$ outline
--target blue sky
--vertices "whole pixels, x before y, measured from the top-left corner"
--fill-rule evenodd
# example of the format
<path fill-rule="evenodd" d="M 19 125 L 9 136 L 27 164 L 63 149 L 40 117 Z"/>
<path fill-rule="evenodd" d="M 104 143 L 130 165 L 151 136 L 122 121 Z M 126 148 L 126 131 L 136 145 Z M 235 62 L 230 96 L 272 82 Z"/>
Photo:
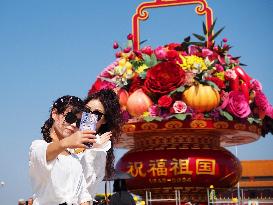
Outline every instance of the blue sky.
<path fill-rule="evenodd" d="M 0 84 L 1 98 L 0 102 L 1 114 L 0 122 L 1 126 L 0 142 L 0 181 L 5 181 L 5 186 L 0 188 L 0 204 L 10 205 L 15 204 L 19 198 L 27 198 L 32 194 L 28 174 L 28 149 L 32 140 L 40 138 L 40 127 L 47 118 L 49 113 L 49 107 L 57 97 L 68 94 L 85 97 L 89 88 L 100 71 L 114 60 L 113 41 L 125 42 L 127 34 L 131 32 L 131 18 L 136 8 L 142 1 L 115 0 L 99 1 L 83 0 L 79 1 L 67 0 L 49 0 L 45 1 L 29 0 L 0 0 Z M 209 5 L 214 11 L 214 16 L 218 18 L 217 29 L 225 25 L 225 29 L 219 39 L 226 37 L 232 46 L 231 53 L 235 56 L 242 56 L 241 61 L 248 65 L 245 69 L 251 76 L 259 80 L 263 85 L 263 90 L 273 104 L 272 84 L 273 80 L 273 40 L 273 0 L 208 0 Z M 147 45 L 157 46 L 170 42 L 180 42 L 183 38 L 192 33 L 201 33 L 203 17 L 195 14 L 193 6 L 149 10 L 151 19 L 141 23 L 141 40 L 148 39 Z M 256 142 L 238 147 L 238 156 L 240 160 L 261 159 L 273 159 L 273 140 L 272 135 L 268 135 Z M 118 159 L 124 151 L 117 151 Z M 235 148 L 231 146 L 230 150 L 234 152 Z"/>

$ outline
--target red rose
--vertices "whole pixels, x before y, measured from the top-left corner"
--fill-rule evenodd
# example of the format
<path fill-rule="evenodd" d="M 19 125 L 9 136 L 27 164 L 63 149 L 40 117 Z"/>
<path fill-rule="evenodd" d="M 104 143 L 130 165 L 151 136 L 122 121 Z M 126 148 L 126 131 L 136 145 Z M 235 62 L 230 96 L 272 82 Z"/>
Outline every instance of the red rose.
<path fill-rule="evenodd" d="M 162 62 L 151 68 L 147 71 L 145 82 L 144 80 L 144 88 L 145 92 L 150 92 L 152 93 L 161 95 L 165 95 L 179 87 L 184 83 L 185 76 L 185 72 L 184 70 L 180 68 L 180 66 L 173 62 Z"/>
<path fill-rule="evenodd" d="M 166 53 L 166 58 L 169 60 L 174 60 L 179 56 L 177 51 L 175 50 L 168 50 Z"/>
<path fill-rule="evenodd" d="M 216 77 L 208 77 L 205 79 L 214 83 L 218 86 L 219 89 L 224 89 L 226 86 L 224 82 L 225 81 L 223 81 L 220 79 Z"/>
<path fill-rule="evenodd" d="M 165 95 L 161 97 L 160 97 L 158 101 L 158 105 L 161 107 L 168 108 L 171 106 L 173 100 L 172 99 L 169 95 Z"/>
<path fill-rule="evenodd" d="M 97 79 L 88 92 L 88 96 L 89 95 L 93 93 L 100 91 L 98 90 L 107 89 L 113 89 L 117 86 L 115 84 L 107 81 L 102 80 L 99 78 L 97 78 Z"/>

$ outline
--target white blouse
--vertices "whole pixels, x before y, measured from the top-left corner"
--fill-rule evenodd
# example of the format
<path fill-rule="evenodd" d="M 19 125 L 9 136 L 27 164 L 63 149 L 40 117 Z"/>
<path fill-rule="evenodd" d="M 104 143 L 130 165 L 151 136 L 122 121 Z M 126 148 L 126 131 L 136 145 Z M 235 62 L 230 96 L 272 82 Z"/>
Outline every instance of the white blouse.
<path fill-rule="evenodd" d="M 81 163 L 83 168 L 83 172 L 87 183 L 87 188 L 92 198 L 95 198 L 99 184 L 103 179 L 105 175 L 105 171 L 106 159 L 107 154 L 105 149 L 98 149 L 94 148 L 93 150 L 92 148 L 84 151 L 81 157 Z"/>
<path fill-rule="evenodd" d="M 43 140 L 34 140 L 31 145 L 29 155 L 29 170 L 31 182 L 34 193 L 34 200 L 33 205 L 55 205 L 60 204 L 65 202 L 69 205 L 78 205 L 88 201 L 92 201 L 90 195 L 87 190 L 86 180 L 83 173 L 83 169 L 78 156 L 74 154 L 68 155 L 69 156 L 59 154 L 57 158 L 49 162 L 46 161 L 46 151 L 49 144 Z"/>

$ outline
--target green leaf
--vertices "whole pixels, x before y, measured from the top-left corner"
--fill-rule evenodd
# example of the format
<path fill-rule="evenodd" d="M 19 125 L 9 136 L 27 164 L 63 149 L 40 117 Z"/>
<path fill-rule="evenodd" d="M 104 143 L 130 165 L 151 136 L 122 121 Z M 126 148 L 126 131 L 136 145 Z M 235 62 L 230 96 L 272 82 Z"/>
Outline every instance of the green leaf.
<path fill-rule="evenodd" d="M 213 40 L 223 31 L 225 27 L 223 27 L 215 33 L 211 38 L 210 40 L 212 41 Z"/>
<path fill-rule="evenodd" d="M 163 118 L 162 118 L 158 116 L 153 117 L 155 116 L 146 116 L 142 118 L 147 122 L 150 122 L 155 120 L 158 121 L 162 121 Z"/>
<path fill-rule="evenodd" d="M 169 95 L 170 96 L 177 92 L 182 92 L 186 89 L 185 88 L 184 86 L 181 86 L 176 89 L 170 92 Z"/>
<path fill-rule="evenodd" d="M 164 119 L 162 117 L 156 116 L 155 119 L 157 121 L 162 121 Z"/>
<path fill-rule="evenodd" d="M 184 42 L 181 44 L 182 50 L 187 51 L 188 48 L 190 44 L 189 42 Z"/>
<path fill-rule="evenodd" d="M 201 41 L 205 41 L 206 38 L 203 36 L 193 33 L 193 34 L 197 39 Z"/>
<path fill-rule="evenodd" d="M 146 54 L 142 54 L 143 59 L 145 64 L 149 67 L 150 67 L 151 61 L 151 57 L 150 56 Z"/>
<path fill-rule="evenodd" d="M 174 117 L 180 120 L 182 120 L 182 121 L 186 119 L 187 115 L 188 114 L 175 114 Z"/>
<path fill-rule="evenodd" d="M 208 36 L 210 36 L 212 33 L 216 23 L 217 19 L 217 17 L 213 22 L 213 23 L 210 28 L 208 32 Z"/>
<path fill-rule="evenodd" d="M 230 121 L 234 120 L 233 119 L 233 118 L 228 112 L 221 110 L 220 111 L 220 115 L 224 116 L 225 117 Z"/>
<path fill-rule="evenodd" d="M 190 42 L 190 38 L 192 37 L 189 36 L 185 38 L 184 37 L 184 42 Z"/>
<path fill-rule="evenodd" d="M 262 125 L 262 121 L 259 119 L 257 119 L 255 118 L 250 117 L 247 119 L 250 124 L 253 124 L 254 122 L 260 125 Z"/>
<path fill-rule="evenodd" d="M 206 81 L 205 82 L 205 83 L 218 91 L 220 91 L 219 87 L 213 82 L 208 80 Z"/>
<path fill-rule="evenodd" d="M 148 40 L 144 40 L 140 42 L 139 45 L 141 45 L 147 41 Z"/>
<path fill-rule="evenodd" d="M 207 29 L 205 23 L 203 22 L 202 24 L 203 28 L 203 32 L 205 36 L 207 33 Z"/>
<path fill-rule="evenodd" d="M 201 42 L 190 42 L 190 44 L 198 46 L 205 46 L 205 43 Z"/>
<path fill-rule="evenodd" d="M 143 120 L 147 121 L 145 122 L 150 122 L 154 120 L 156 118 L 151 116 L 150 116 L 147 116 L 143 117 Z"/>
<path fill-rule="evenodd" d="M 155 54 L 153 53 L 151 56 L 151 65 L 148 67 L 156 66 L 154 65 L 158 64 L 157 59 Z"/>
<path fill-rule="evenodd" d="M 237 57 L 232 57 L 233 60 L 237 60 L 241 58 L 241 56 L 235 56 Z"/>

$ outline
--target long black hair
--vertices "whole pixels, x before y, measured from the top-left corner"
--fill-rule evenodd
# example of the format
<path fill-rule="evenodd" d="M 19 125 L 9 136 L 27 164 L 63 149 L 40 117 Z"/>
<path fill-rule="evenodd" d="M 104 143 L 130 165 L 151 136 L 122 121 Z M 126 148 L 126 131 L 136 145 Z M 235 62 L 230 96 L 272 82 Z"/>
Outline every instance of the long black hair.
<path fill-rule="evenodd" d="M 50 131 L 54 122 L 53 118 L 52 117 L 52 111 L 55 110 L 56 110 L 57 114 L 61 114 L 65 112 L 66 109 L 70 107 L 72 108 L 72 112 L 77 113 L 81 112 L 83 110 L 84 106 L 83 101 L 79 98 L 74 96 L 66 95 L 59 98 L 55 101 L 54 101 L 52 106 L 50 110 L 50 115 L 48 119 L 46 120 L 44 124 L 41 128 L 41 132 L 45 141 L 49 143 L 52 142 L 52 139 L 50 135 Z"/>
<path fill-rule="evenodd" d="M 106 170 L 105 178 L 108 179 L 112 176 L 114 168 L 114 159 L 115 159 L 113 151 L 113 147 L 118 140 L 119 137 L 121 133 L 121 127 L 123 123 L 120 106 L 119 101 L 119 99 L 117 95 L 113 90 L 109 89 L 103 89 L 95 93 L 90 93 L 84 101 L 85 106 L 89 101 L 96 99 L 99 100 L 102 104 L 104 108 L 105 112 L 105 117 L 106 123 L 102 125 L 101 126 L 98 131 L 98 134 L 102 134 L 106 132 L 110 131 L 112 132 L 111 143 L 112 141 L 112 146 L 110 150 L 108 150 L 107 155 Z"/>

